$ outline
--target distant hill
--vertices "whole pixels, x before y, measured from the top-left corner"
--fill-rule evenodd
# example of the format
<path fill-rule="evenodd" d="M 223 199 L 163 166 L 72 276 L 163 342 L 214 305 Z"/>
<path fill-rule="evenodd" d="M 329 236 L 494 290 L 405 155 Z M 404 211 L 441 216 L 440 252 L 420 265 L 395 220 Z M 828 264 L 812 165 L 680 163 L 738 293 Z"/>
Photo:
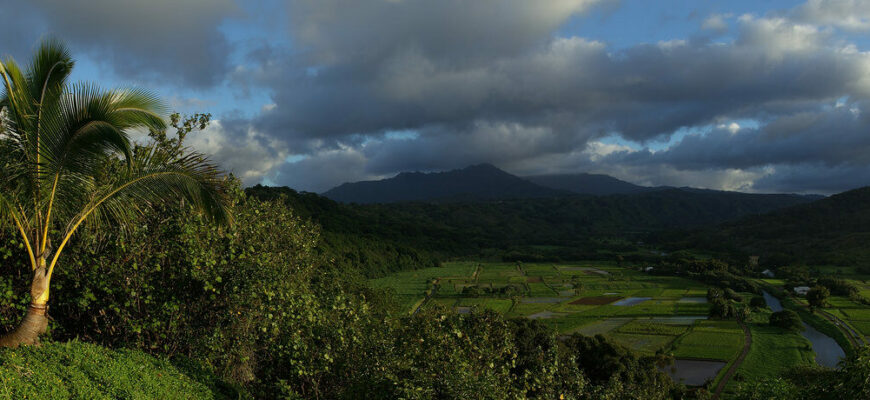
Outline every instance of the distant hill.
<path fill-rule="evenodd" d="M 809 202 L 808 197 L 784 194 L 765 195 L 701 190 L 668 189 L 632 194 L 600 196 L 577 195 L 505 200 L 458 202 L 407 202 L 364 204 L 340 203 L 312 193 L 300 193 L 288 188 L 272 188 L 259 185 L 245 190 L 248 194 L 264 199 L 284 198 L 287 205 L 303 217 L 312 219 L 323 227 L 324 251 L 341 263 L 360 270 L 368 276 L 378 276 L 386 272 L 435 264 L 437 259 L 464 257 L 540 260 L 612 259 L 613 255 L 634 251 L 636 242 L 668 230 L 710 227 L 723 222 Z M 680 239 L 688 235 L 683 230 Z"/>
<path fill-rule="evenodd" d="M 645 187 L 633 184 L 607 175 L 599 174 L 577 173 L 579 174 L 560 174 L 529 176 L 523 178 L 538 185 L 554 189 L 563 190 L 579 194 L 600 195 L 623 194 L 629 194 L 647 192 L 653 190 L 660 190 L 664 188 Z"/>
<path fill-rule="evenodd" d="M 762 215 L 750 216 L 699 232 L 691 238 L 688 246 L 715 248 L 730 248 L 750 254 L 762 256 L 762 260 L 775 265 L 794 263 L 806 263 L 812 265 L 853 265 L 870 258 L 870 186 L 841 193 L 809 203 L 781 209 Z"/>
<path fill-rule="evenodd" d="M 506 172 L 490 164 L 480 164 L 460 169 L 437 173 L 403 172 L 394 177 L 377 181 L 367 181 L 343 184 L 323 193 L 324 196 L 339 202 L 364 204 L 421 201 L 449 202 L 557 197 L 571 194 L 567 191 L 554 189 L 538 185 Z"/>

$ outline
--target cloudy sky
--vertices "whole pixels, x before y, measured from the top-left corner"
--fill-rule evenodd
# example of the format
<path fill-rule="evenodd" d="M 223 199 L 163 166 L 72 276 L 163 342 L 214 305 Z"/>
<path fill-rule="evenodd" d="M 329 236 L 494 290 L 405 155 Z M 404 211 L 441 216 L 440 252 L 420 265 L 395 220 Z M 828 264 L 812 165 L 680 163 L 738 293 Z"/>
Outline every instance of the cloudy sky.
<path fill-rule="evenodd" d="M 640 184 L 689 186 L 758 192 L 831 193 L 870 184 L 870 0 L 654 0 L 267 0 L 258 2 L 226 0 L 33 0 L 28 2 L 0 0 L 0 52 L 24 61 L 40 38 L 51 34 L 67 41 L 78 61 L 74 77 L 108 86 L 133 85 L 155 90 L 178 112 L 212 112 L 213 126 L 189 141 L 249 184 L 266 183 L 319 192 L 346 181 L 383 178 L 407 170 L 436 171 L 489 162 L 515 174 L 600 172 Z"/>

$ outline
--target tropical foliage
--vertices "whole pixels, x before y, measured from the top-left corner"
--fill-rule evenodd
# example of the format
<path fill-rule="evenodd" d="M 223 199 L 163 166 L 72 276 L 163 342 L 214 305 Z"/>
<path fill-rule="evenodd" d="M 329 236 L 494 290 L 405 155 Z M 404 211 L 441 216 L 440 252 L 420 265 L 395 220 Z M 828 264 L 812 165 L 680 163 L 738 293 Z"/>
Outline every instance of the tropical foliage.
<path fill-rule="evenodd" d="M 29 66 L 23 70 L 12 58 L 0 63 L 0 76 L 4 90 L 0 102 L 2 109 L 0 146 L 0 218 L 14 227 L 26 252 L 33 277 L 31 285 L 31 304 L 20 328 L 0 340 L 0 345 L 14 346 L 23 343 L 34 343 L 45 328 L 45 310 L 49 297 L 50 284 L 61 255 L 73 236 L 85 225 L 97 230 L 107 226 L 130 229 L 135 218 L 155 205 L 171 199 L 183 199 L 187 204 L 223 222 L 228 219 L 221 175 L 218 169 L 198 154 L 164 151 L 152 148 L 134 153 L 128 135 L 130 130 L 142 128 L 161 130 L 165 127 L 162 114 L 163 107 L 156 97 L 142 90 L 132 89 L 104 90 L 93 84 L 67 84 L 74 63 L 64 45 L 54 40 L 47 40 L 40 45 Z"/>

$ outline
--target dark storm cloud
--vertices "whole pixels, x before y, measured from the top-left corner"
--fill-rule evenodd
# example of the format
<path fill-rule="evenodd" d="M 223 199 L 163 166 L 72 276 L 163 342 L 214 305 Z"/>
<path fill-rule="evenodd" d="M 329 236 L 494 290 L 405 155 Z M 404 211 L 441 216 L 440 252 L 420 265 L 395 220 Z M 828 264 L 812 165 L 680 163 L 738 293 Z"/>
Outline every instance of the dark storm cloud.
<path fill-rule="evenodd" d="M 125 78 L 142 79 L 157 78 L 164 82 L 203 88 L 220 83 L 228 69 L 229 44 L 219 29 L 220 23 L 227 17 L 239 15 L 239 10 L 232 0 L 187 0 L 183 1 L 161 0 L 138 1 L 134 0 L 100 0 L 78 1 L 54 0 L 35 0 L 31 2 L 18 2 L 13 6 L 6 7 L 0 17 L 7 31 L 9 23 L 16 32 L 9 41 L 0 39 L 5 48 L 10 48 L 22 59 L 29 54 L 7 44 L 20 41 L 30 46 L 42 31 L 61 37 L 75 48 L 87 51 L 100 63 Z M 22 25 L 18 12 L 23 12 L 39 29 Z"/>
<path fill-rule="evenodd" d="M 739 178 L 748 182 L 764 174 L 762 166 L 780 163 L 863 161 L 861 130 L 868 121 L 850 111 L 870 96 L 870 57 L 843 43 L 824 28 L 779 17 L 737 16 L 736 40 L 724 44 L 705 38 L 640 45 L 616 51 L 595 40 L 549 36 L 571 11 L 580 13 L 591 4 L 564 2 L 551 14 L 544 12 L 526 21 L 523 13 L 508 12 L 499 26 L 482 10 L 460 8 L 461 2 L 440 3 L 437 12 L 414 1 L 327 2 L 293 1 L 293 33 L 302 50 L 295 55 L 270 58 L 258 84 L 273 88 L 276 107 L 253 122 L 256 129 L 285 138 L 291 153 L 308 153 L 307 165 L 318 164 L 319 154 L 348 155 L 357 164 L 354 175 L 381 176 L 401 171 L 447 169 L 484 161 L 527 172 L 550 170 L 562 157 L 576 166 L 609 167 L 645 181 L 703 181 L 705 176 L 716 185 Z M 725 136 L 716 132 L 704 137 L 690 136 L 670 151 L 654 154 L 648 151 L 634 152 L 619 159 L 628 165 L 617 167 L 609 158 L 583 151 L 598 138 L 615 134 L 640 143 L 669 138 L 675 131 L 752 118 L 763 128 Z M 419 134 L 413 139 L 384 138 L 385 131 L 412 130 Z M 851 103 L 843 110 L 832 110 L 837 98 L 848 96 Z M 336 184 L 343 180 L 329 173 L 323 178 Z M 515 37 L 499 40 L 506 29 Z M 510 30 L 511 24 L 532 28 Z"/>
<path fill-rule="evenodd" d="M 633 165 L 666 164 L 682 170 L 695 170 L 707 168 L 722 168 L 745 169 L 770 165 L 816 163 L 828 166 L 870 166 L 870 120 L 866 102 L 831 104 L 829 109 L 812 112 L 801 112 L 781 117 L 760 128 L 744 128 L 721 126 L 704 135 L 696 134 L 687 136 L 666 150 L 657 152 L 644 151 L 615 153 L 607 157 L 607 162 Z"/>
<path fill-rule="evenodd" d="M 596 160 L 592 168 L 621 171 L 623 178 L 654 184 L 678 184 L 682 182 L 696 186 L 714 188 L 728 187 L 741 190 L 831 193 L 870 184 L 870 143 L 868 109 L 866 101 L 854 102 L 839 102 L 815 111 L 800 112 L 780 117 L 758 128 L 741 128 L 735 123 L 729 126 L 721 125 L 704 134 L 690 134 L 665 150 L 657 151 L 624 149 L 612 152 Z"/>
<path fill-rule="evenodd" d="M 520 124 L 485 121 L 480 121 L 465 127 L 437 127 L 422 129 L 418 139 L 388 138 L 367 143 L 360 151 L 366 156 L 366 173 L 378 175 L 389 174 L 396 171 L 417 170 L 436 170 L 449 169 L 459 165 L 467 165 L 484 161 L 499 165 L 509 165 L 515 160 L 564 151 L 566 143 L 559 136 L 554 135 L 551 128 L 544 126 L 529 126 Z M 574 143 L 572 147 L 581 146 L 584 143 Z"/>
<path fill-rule="evenodd" d="M 824 45 L 824 36 L 812 29 L 782 20 L 748 19 L 743 23 L 739 37 L 735 44 L 677 42 L 641 45 L 614 53 L 601 43 L 577 38 L 555 38 L 539 46 L 521 47 L 512 52 L 488 50 L 489 42 L 471 36 L 466 42 L 475 43 L 482 52 L 495 54 L 486 60 L 469 60 L 464 56 L 468 43 L 460 46 L 454 59 L 445 53 L 450 44 L 413 47 L 406 44 L 413 32 L 397 32 L 391 46 L 389 35 L 377 35 L 380 40 L 375 52 L 383 55 L 375 60 L 349 58 L 313 66 L 317 73 L 282 75 L 289 78 L 274 82 L 276 109 L 259 120 L 260 128 L 270 131 L 284 130 L 297 137 L 331 138 L 396 129 L 417 129 L 440 125 L 464 125 L 483 120 L 552 125 L 555 134 L 593 138 L 605 132 L 617 132 L 627 138 L 642 141 L 669 134 L 680 128 L 710 123 L 721 117 L 759 118 L 804 106 L 806 101 L 825 100 L 844 95 L 866 96 L 866 88 L 857 84 L 866 76 L 867 56 Z M 367 20 L 341 20 L 341 25 L 367 24 Z M 435 56 L 425 52 L 426 47 L 436 47 Z"/>

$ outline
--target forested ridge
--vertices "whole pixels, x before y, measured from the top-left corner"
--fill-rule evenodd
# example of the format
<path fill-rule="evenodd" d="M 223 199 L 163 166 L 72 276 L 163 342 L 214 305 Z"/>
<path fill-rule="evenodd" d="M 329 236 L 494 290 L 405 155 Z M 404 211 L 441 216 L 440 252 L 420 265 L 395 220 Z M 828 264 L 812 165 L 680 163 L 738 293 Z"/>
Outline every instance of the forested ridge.
<path fill-rule="evenodd" d="M 367 276 L 377 276 L 386 272 L 418 268 L 436 264 L 441 260 L 462 257 L 479 257 L 510 260 L 611 259 L 618 253 L 631 253 L 637 249 L 636 243 L 658 232 L 702 226 L 812 201 L 812 198 L 792 195 L 758 195 L 728 192 L 669 189 L 640 194 L 599 196 L 571 196 L 555 198 L 462 202 L 416 202 L 360 205 L 339 203 L 314 193 L 298 192 L 289 188 L 257 185 L 246 189 L 246 193 L 261 199 L 275 199 L 280 196 L 287 205 L 323 227 L 323 247 L 341 264 L 362 270 Z"/>
<path fill-rule="evenodd" d="M 737 220 L 696 230 L 690 233 L 673 232 L 660 238 L 674 248 L 698 248 L 713 251 L 759 255 L 763 261 L 772 266 L 786 265 L 794 263 L 828 265 L 864 265 L 870 254 L 867 244 L 870 237 L 870 186 L 837 194 L 811 203 L 792 206 L 761 215 L 746 216 Z"/>

